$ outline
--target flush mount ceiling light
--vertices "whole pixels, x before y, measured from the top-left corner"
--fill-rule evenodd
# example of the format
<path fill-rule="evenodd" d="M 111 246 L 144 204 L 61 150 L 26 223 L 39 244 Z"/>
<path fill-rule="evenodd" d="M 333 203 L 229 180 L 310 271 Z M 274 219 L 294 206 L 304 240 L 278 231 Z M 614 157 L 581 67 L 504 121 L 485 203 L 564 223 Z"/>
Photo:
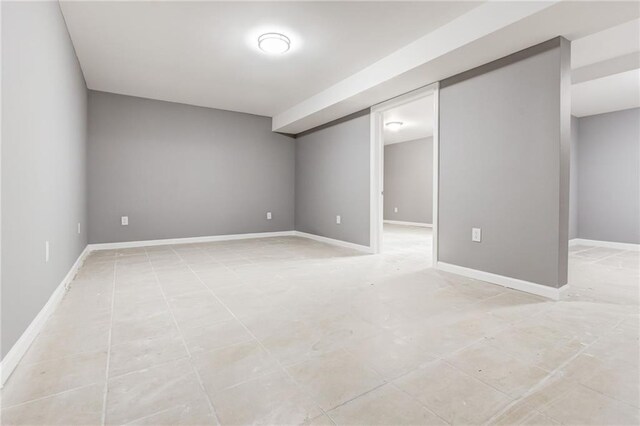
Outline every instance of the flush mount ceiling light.
<path fill-rule="evenodd" d="M 270 54 L 282 54 L 286 52 L 290 49 L 290 39 L 286 36 L 282 34 L 278 33 L 266 33 L 261 35 L 258 39 L 258 47 L 263 51 Z"/>
<path fill-rule="evenodd" d="M 395 122 L 389 122 L 385 124 L 388 129 L 392 131 L 396 131 L 400 129 L 403 125 L 403 122 L 397 121 L 393 121 Z"/>

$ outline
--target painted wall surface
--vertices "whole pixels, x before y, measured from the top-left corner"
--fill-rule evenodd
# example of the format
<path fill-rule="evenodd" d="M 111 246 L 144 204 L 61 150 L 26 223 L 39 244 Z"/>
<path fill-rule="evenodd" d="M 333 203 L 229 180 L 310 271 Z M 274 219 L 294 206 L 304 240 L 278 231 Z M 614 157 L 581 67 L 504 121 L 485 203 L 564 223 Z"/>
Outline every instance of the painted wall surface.
<path fill-rule="evenodd" d="M 578 225 L 577 234 L 579 238 L 606 241 L 640 244 L 640 108 L 627 110 L 580 118 L 579 123 L 577 158 L 578 186 Z"/>
<path fill-rule="evenodd" d="M 566 283 L 568 226 L 570 117 L 569 100 L 569 45 L 566 40 L 558 38 L 502 59 L 442 83 L 440 96 L 439 261 L 557 288 Z M 471 242 L 472 227 L 482 228 L 482 243 Z"/>
<path fill-rule="evenodd" d="M 392 144 L 384 146 L 384 219 L 432 224 L 433 208 L 433 137 Z M 398 208 L 398 213 L 393 209 Z"/>
<path fill-rule="evenodd" d="M 362 245 L 369 246 L 370 236 L 370 119 L 369 113 L 352 116 L 333 124 L 298 136 L 296 143 L 296 205 L 295 210 L 296 230 Z M 341 215 L 341 224 L 336 224 L 336 215 Z"/>
<path fill-rule="evenodd" d="M 294 230 L 294 138 L 271 132 L 271 120 L 265 117 L 100 92 L 89 91 L 89 239 L 91 243 L 101 243 Z M 120 226 L 120 216 L 129 216 L 129 226 Z M 266 212 L 272 212 L 272 220 L 266 220 Z"/>
<path fill-rule="evenodd" d="M 85 82 L 57 2 L 2 2 L 2 162 L 1 166 L 2 196 L 1 217 L 2 289 L 2 354 L 3 358 L 40 311 L 66 275 L 87 244 L 86 230 L 86 109 L 87 95 Z M 45 240 L 50 243 L 50 260 L 45 264 Z M 76 232 L 79 222 L 83 230 L 80 235 Z"/>
<path fill-rule="evenodd" d="M 570 157 L 570 203 L 569 226 L 569 239 L 578 238 L 578 182 L 579 178 L 578 173 L 578 146 L 579 118 L 572 116 L 571 119 L 571 134 Z"/>

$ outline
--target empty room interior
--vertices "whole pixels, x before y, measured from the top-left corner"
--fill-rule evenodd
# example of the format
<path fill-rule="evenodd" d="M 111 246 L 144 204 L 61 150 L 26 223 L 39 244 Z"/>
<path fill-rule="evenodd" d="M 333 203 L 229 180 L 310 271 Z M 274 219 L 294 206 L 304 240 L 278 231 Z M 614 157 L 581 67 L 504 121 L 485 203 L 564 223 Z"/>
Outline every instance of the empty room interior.
<path fill-rule="evenodd" d="M 432 257 L 433 197 L 433 134 L 435 119 L 435 100 L 431 90 L 411 95 L 409 99 L 392 100 L 383 113 L 384 131 L 382 137 L 383 146 L 382 167 L 383 196 L 382 211 L 383 226 L 381 252 L 388 253 L 402 251 L 413 254 L 419 258 Z"/>
<path fill-rule="evenodd" d="M 55 1 L 1 1 L 0 370 L 0 424 L 13 425 L 638 425 L 640 416 L 640 1 L 381 1 L 375 2 Z"/>

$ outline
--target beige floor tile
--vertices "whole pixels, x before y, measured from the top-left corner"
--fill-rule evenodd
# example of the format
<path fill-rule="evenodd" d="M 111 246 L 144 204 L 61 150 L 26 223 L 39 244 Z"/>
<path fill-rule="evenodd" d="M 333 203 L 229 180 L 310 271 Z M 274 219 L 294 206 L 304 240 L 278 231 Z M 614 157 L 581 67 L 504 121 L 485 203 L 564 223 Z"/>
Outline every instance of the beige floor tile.
<path fill-rule="evenodd" d="M 327 416 L 328 415 L 323 414 L 319 416 L 302 423 L 306 426 L 332 426 L 336 424 Z"/>
<path fill-rule="evenodd" d="M 113 322 L 128 321 L 140 321 L 155 315 L 165 314 L 169 314 L 169 309 L 163 297 L 156 298 L 154 297 L 141 302 L 129 303 L 115 303 L 113 309 Z"/>
<path fill-rule="evenodd" d="M 482 301 L 477 304 L 479 308 L 499 318 L 509 321 L 520 320 L 541 312 L 552 307 L 553 303 L 543 298 L 522 292 L 514 291 L 510 291 Z"/>
<path fill-rule="evenodd" d="M 216 350 L 196 353 L 193 357 L 193 362 L 201 378 L 206 389 L 211 395 L 222 392 L 227 388 L 279 369 L 277 362 L 255 341 L 250 341 Z"/>
<path fill-rule="evenodd" d="M 282 371 L 278 371 L 241 384 L 213 397 L 214 408 L 222 425 L 270 424 L 286 424 L 290 425 L 301 424 L 319 416 L 322 412 L 315 402 Z"/>
<path fill-rule="evenodd" d="M 110 326 L 111 314 L 111 308 L 94 311 L 66 311 L 62 309 L 57 310 L 47 321 L 45 327 L 41 333 L 56 332 L 58 333 L 69 330 L 78 329 L 82 332 L 86 331 L 94 334 L 98 330 L 106 329 Z"/>
<path fill-rule="evenodd" d="M 203 326 L 181 330 L 190 352 L 194 354 L 199 351 L 207 351 L 221 348 L 240 343 L 254 340 L 252 336 L 247 331 L 239 321 L 233 320 L 221 322 Z"/>
<path fill-rule="evenodd" d="M 347 403 L 332 410 L 328 413 L 337 425 L 442 425 L 448 424 L 410 396 L 390 384 L 386 384 Z"/>
<path fill-rule="evenodd" d="M 350 419 L 344 423 L 404 423 L 421 414 L 421 404 L 452 423 L 538 424 L 637 423 L 640 361 L 639 271 L 640 254 L 627 251 L 616 253 L 586 246 L 570 254 L 568 295 L 562 302 L 554 302 L 430 268 L 430 229 L 385 225 L 384 254 L 371 256 L 305 239 L 289 237 L 166 246 L 92 252 L 57 309 L 3 390 L 3 424 L 100 424 L 109 331 L 112 336 L 107 423 L 135 422 L 142 424 L 216 424 L 207 398 L 211 396 L 222 423 L 332 424 L 314 398 Z M 394 393 L 383 379 L 396 381 L 403 389 Z M 294 381 L 280 365 L 290 370 L 301 382 Z M 432 361 L 430 356 L 448 357 L 448 361 Z M 180 343 L 186 338 L 192 358 Z M 540 369 L 555 373 L 545 380 Z M 28 402 L 17 401 L 48 394 Z"/>
<path fill-rule="evenodd" d="M 640 421 L 640 410 L 612 399 L 578 384 L 571 384 L 569 390 L 547 404 L 537 408 L 544 414 L 564 424 L 597 425 L 607 424 L 612 425 L 637 425 Z"/>
<path fill-rule="evenodd" d="M 445 356 L 457 350 L 461 349 L 482 339 L 484 335 L 478 331 L 479 320 L 475 322 L 471 321 L 449 322 L 439 322 L 435 317 L 429 320 L 414 322 L 397 328 L 393 330 L 395 334 L 411 343 L 415 344 L 425 349 L 428 353 L 440 356 Z"/>
<path fill-rule="evenodd" d="M 1 422 L 4 426 L 17 425 L 50 425 L 75 426 L 100 425 L 102 418 L 104 384 L 99 384 L 72 390 L 4 409 L 0 412 Z"/>
<path fill-rule="evenodd" d="M 169 298 L 184 294 L 199 292 L 206 290 L 206 287 L 194 274 L 192 279 L 182 281 L 178 278 L 174 279 L 173 278 L 167 279 L 163 282 L 160 283 L 165 296 Z"/>
<path fill-rule="evenodd" d="M 218 423 L 208 403 L 204 402 L 194 404 L 188 404 L 175 406 L 160 412 L 144 418 L 136 420 L 127 425 L 146 426 L 192 426 L 217 425 Z"/>
<path fill-rule="evenodd" d="M 182 405 L 195 405 L 207 403 L 206 396 L 199 383 L 193 368 L 188 360 L 179 360 L 170 363 L 117 377 L 109 380 L 108 388 L 106 420 L 108 424 L 120 424 L 143 418 L 163 411 L 170 407 Z"/>
<path fill-rule="evenodd" d="M 626 362 L 609 358 L 604 358 L 587 353 L 582 353 L 562 368 L 563 377 L 568 377 L 590 388 L 608 396 L 640 408 L 640 370 L 639 365 L 640 359 Z"/>
<path fill-rule="evenodd" d="M 188 357 L 188 353 L 186 349 L 181 336 L 176 333 L 170 333 L 156 337 L 130 341 L 112 346 L 110 356 L 110 377 L 112 377 L 151 367 L 171 361 Z"/>
<path fill-rule="evenodd" d="M 103 324 L 93 329 L 83 328 L 85 327 L 54 329 L 48 328 L 39 334 L 23 359 L 25 363 L 31 363 L 38 362 L 71 356 L 77 354 L 89 352 L 106 351 L 108 346 L 109 328 L 107 324 Z"/>
<path fill-rule="evenodd" d="M 450 366 L 443 361 L 437 361 L 429 365 L 406 375 L 394 381 L 396 385 L 417 399 L 439 416 L 448 422 L 454 424 L 479 424 L 489 419 L 494 413 L 507 405 L 510 400 L 506 395 L 470 376 Z"/>
<path fill-rule="evenodd" d="M 114 321 L 112 328 L 112 334 L 111 341 L 112 345 L 119 345 L 119 344 L 157 337 L 169 334 L 178 334 L 178 330 L 171 315 L 168 311 L 163 311 L 151 315 L 143 319 Z"/>
<path fill-rule="evenodd" d="M 512 356 L 483 342 L 456 353 L 447 358 L 447 362 L 499 390 L 513 398 L 520 396 L 528 391 L 548 376 L 548 372 L 539 368 L 528 362 L 523 362 Z"/>
<path fill-rule="evenodd" d="M 345 349 L 362 364 L 368 366 L 377 372 L 386 379 L 390 380 L 419 367 L 425 363 L 433 361 L 435 358 L 429 354 L 426 350 L 414 343 L 402 339 L 389 332 L 386 332 L 364 339 L 356 341 L 348 345 Z"/>
<path fill-rule="evenodd" d="M 530 405 L 524 404 L 516 404 L 499 415 L 488 423 L 492 425 L 505 426 L 511 426 L 515 425 L 524 426 L 560 425 L 559 422 L 544 415 L 534 409 Z"/>
<path fill-rule="evenodd" d="M 269 335 L 259 340 L 274 357 L 284 364 L 289 364 L 316 356 L 332 349 L 331 343 L 332 341 L 331 336 L 323 337 L 317 329 L 305 323 L 297 322 L 276 331 Z M 343 336 L 338 336 L 339 341 L 344 341 Z"/>
<path fill-rule="evenodd" d="M 171 297 L 168 301 L 169 306 L 180 328 L 191 328 L 229 320 L 233 318 L 230 312 L 208 291 L 201 291 L 203 292 L 188 293 Z"/>
<path fill-rule="evenodd" d="M 498 350 L 505 351 L 516 358 L 533 364 L 548 371 L 552 371 L 558 366 L 575 356 L 587 346 L 578 338 L 563 337 L 559 335 L 541 327 L 535 330 L 535 333 L 530 333 L 531 330 L 511 329 L 507 330 L 487 339 L 487 343 Z"/>
<path fill-rule="evenodd" d="M 361 362 L 356 358 L 343 351 L 337 351 L 322 355 L 316 358 L 293 365 L 286 368 L 295 380 L 310 393 L 324 410 L 329 410 L 385 383 L 382 377 L 374 371 L 362 366 Z"/>
<path fill-rule="evenodd" d="M 15 370 L 5 385 L 2 391 L 2 406 L 6 407 L 76 388 L 96 383 L 104 383 L 106 375 L 107 354 L 105 350 L 100 352 L 92 352 L 30 364 L 20 364 Z"/>

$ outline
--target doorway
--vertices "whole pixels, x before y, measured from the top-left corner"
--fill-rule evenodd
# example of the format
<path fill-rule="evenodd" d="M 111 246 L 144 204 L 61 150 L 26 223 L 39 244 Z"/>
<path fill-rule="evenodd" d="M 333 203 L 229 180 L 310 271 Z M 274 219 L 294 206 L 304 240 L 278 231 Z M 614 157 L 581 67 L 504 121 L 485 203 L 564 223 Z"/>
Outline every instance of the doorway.
<path fill-rule="evenodd" d="M 374 106 L 371 111 L 371 150 L 372 154 L 371 181 L 371 246 L 375 253 L 386 253 L 407 250 L 431 253 L 434 265 L 437 258 L 437 203 L 438 139 L 438 87 L 436 83 Z"/>

